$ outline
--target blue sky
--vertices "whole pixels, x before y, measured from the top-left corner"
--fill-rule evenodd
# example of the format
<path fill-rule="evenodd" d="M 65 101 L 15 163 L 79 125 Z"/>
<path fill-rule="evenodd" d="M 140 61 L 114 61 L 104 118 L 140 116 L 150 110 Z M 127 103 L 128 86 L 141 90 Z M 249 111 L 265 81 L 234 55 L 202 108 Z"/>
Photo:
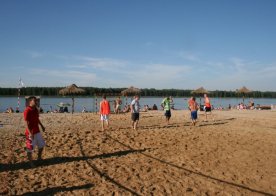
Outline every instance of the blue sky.
<path fill-rule="evenodd" d="M 251 90 L 276 91 L 276 0 L 270 0 L 177 0 L 46 0 L 42 1 L 32 0 L 0 0 L 0 87 L 17 87 L 20 76 L 26 86 L 55 86 L 62 87 L 75 83 L 79 86 L 110 87 L 124 87 L 135 86 L 141 88 L 158 88 L 195 89 L 202 86 L 209 90 L 233 90 L 245 86 Z"/>

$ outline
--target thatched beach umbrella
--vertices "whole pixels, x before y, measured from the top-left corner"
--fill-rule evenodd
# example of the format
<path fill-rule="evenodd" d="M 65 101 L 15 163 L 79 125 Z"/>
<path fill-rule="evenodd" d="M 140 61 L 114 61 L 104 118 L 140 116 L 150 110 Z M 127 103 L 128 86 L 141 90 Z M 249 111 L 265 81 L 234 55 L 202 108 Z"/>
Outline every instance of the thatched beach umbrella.
<path fill-rule="evenodd" d="M 205 89 L 202 87 L 199 88 L 191 92 L 193 94 L 198 94 L 200 97 L 200 106 L 201 104 L 201 96 L 204 94 L 208 94 L 209 92 Z"/>
<path fill-rule="evenodd" d="M 207 90 L 202 87 L 199 88 L 191 92 L 193 94 L 205 94 L 209 93 Z"/>
<path fill-rule="evenodd" d="M 122 95 L 125 96 L 135 95 L 138 94 L 138 96 L 141 92 L 141 90 L 132 86 L 130 87 L 129 88 L 122 91 L 121 92 Z"/>
<path fill-rule="evenodd" d="M 126 106 L 127 104 L 127 96 L 138 95 L 142 94 L 141 93 L 141 90 L 138 88 L 136 88 L 132 86 L 122 91 L 121 92 L 122 95 L 126 97 Z"/>
<path fill-rule="evenodd" d="M 244 100 L 245 94 L 248 94 L 252 92 L 252 91 L 247 88 L 244 86 L 243 87 L 239 89 L 236 91 L 238 94 L 242 94 L 243 96 L 243 102 L 244 104 Z"/>
<path fill-rule="evenodd" d="M 69 86 L 60 90 L 59 93 L 59 94 L 64 95 L 72 95 L 72 115 L 74 112 L 74 95 L 77 94 L 81 94 L 85 92 L 85 90 L 78 87 L 76 86 L 78 85 L 73 84 Z"/>

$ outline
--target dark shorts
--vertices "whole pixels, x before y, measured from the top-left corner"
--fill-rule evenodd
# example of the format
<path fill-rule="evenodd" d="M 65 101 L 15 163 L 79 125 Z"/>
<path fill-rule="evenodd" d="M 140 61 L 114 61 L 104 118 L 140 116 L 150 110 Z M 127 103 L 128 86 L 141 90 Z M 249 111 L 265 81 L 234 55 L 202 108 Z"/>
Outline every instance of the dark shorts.
<path fill-rule="evenodd" d="M 164 115 L 167 117 L 171 117 L 171 111 L 170 110 L 166 110 Z"/>
<path fill-rule="evenodd" d="M 139 119 L 139 113 L 132 113 L 131 116 L 132 121 L 138 121 Z"/>
<path fill-rule="evenodd" d="M 211 107 L 205 107 L 205 112 L 211 112 Z"/>
<path fill-rule="evenodd" d="M 196 120 L 197 118 L 197 111 L 192 111 L 191 114 L 191 118 L 192 120 Z"/>

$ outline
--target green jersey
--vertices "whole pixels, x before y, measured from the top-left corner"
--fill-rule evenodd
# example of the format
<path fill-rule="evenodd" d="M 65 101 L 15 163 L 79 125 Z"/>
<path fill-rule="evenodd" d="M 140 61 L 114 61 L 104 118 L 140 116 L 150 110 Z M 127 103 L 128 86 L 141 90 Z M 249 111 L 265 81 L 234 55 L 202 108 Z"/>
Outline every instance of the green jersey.
<path fill-rule="evenodd" d="M 164 108 L 164 110 L 170 110 L 171 108 L 170 104 L 170 100 L 166 98 L 162 101 L 162 104 Z"/>

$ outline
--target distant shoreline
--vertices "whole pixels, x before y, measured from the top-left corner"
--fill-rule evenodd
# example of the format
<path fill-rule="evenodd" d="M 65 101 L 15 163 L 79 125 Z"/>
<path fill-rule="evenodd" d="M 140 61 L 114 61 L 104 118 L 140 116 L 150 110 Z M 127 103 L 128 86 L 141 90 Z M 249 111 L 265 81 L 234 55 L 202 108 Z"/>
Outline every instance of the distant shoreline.
<path fill-rule="evenodd" d="M 180 97 L 189 97 L 193 96 L 200 97 L 204 94 L 192 94 L 193 90 L 187 89 L 164 89 L 146 88 L 142 88 L 140 96 L 145 97 L 163 97 L 167 96 Z M 216 91 L 209 91 L 209 96 L 215 98 L 239 98 L 243 97 L 248 98 L 248 97 L 253 98 L 276 98 L 276 92 L 268 91 L 252 91 L 249 93 L 237 93 L 237 91 L 214 90 Z M 59 92 L 63 87 L 26 87 L 20 89 L 20 96 L 25 96 L 34 95 L 46 97 L 60 97 Z M 86 87 L 80 87 L 86 91 L 80 95 L 73 95 L 76 97 L 89 97 L 102 96 L 103 93 L 110 97 L 113 96 L 122 96 L 121 92 L 127 88 L 108 88 Z M 10 97 L 14 96 L 17 97 L 19 92 L 18 88 L 4 88 L 0 87 L 0 96 L 6 97 Z M 70 97 L 69 95 L 64 97 Z"/>
<path fill-rule="evenodd" d="M 73 96 L 71 95 L 64 96 L 60 95 L 52 96 L 42 95 L 36 95 L 34 96 L 39 96 L 42 98 L 70 98 Z M 85 95 L 87 96 L 79 95 L 74 95 L 75 98 L 93 98 L 95 97 L 100 98 L 103 96 L 99 95 L 95 96 L 96 95 Z M 210 97 L 218 99 L 242 99 L 242 97 L 218 97 L 210 96 Z M 276 96 L 275 98 L 273 97 L 245 97 L 245 99 L 251 99 L 249 98 L 256 99 L 276 99 Z M 163 98 L 167 96 L 142 96 L 140 97 L 147 98 Z M 1 97 L 6 98 L 10 97 L 15 98 L 19 97 L 17 96 L 19 95 L 0 95 Z M 107 97 L 112 97 L 114 98 L 119 96 L 122 97 L 126 97 L 131 98 L 132 96 L 115 95 L 111 95 Z M 175 98 L 187 98 L 187 99 L 191 97 L 192 96 L 172 96 Z M 30 95 L 20 95 L 20 98 L 24 98 Z M 203 95 L 195 95 L 196 98 L 200 98 L 201 96 L 203 99 Z"/>

